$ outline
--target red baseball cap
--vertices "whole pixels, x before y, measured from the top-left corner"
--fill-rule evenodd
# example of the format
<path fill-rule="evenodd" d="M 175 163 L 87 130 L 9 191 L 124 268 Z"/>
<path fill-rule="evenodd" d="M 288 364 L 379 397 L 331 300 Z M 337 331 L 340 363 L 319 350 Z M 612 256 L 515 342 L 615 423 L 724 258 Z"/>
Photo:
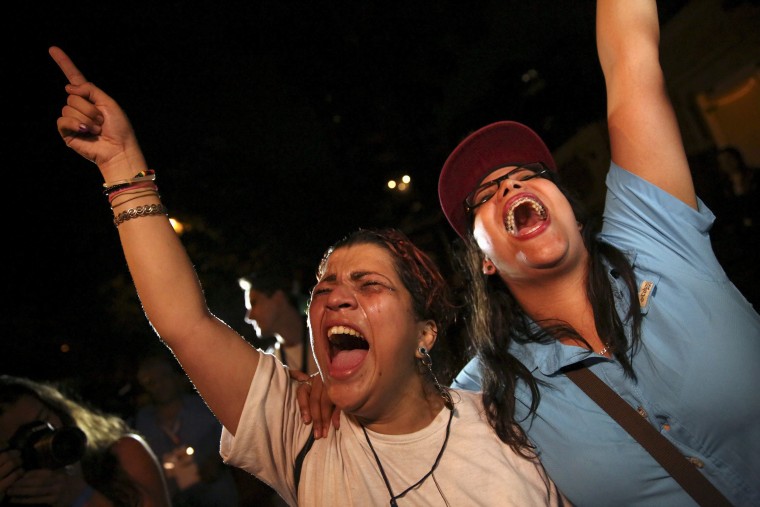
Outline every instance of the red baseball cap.
<path fill-rule="evenodd" d="M 489 174 L 495 170 L 505 166 L 536 162 L 542 162 L 552 170 L 556 170 L 556 165 L 550 151 L 540 137 L 532 130 L 521 123 L 510 121 L 501 121 L 483 127 L 466 137 L 454 150 L 444 164 L 439 177 L 438 192 L 442 209 L 449 222 L 460 237 L 465 238 L 468 218 L 465 213 L 464 202 L 467 195 Z"/>

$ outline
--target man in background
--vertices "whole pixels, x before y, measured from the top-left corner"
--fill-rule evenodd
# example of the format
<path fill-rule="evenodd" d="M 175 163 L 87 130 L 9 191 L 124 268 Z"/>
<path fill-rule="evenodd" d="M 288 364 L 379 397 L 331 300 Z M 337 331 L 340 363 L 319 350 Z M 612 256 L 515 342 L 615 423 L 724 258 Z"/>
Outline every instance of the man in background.
<path fill-rule="evenodd" d="M 145 398 L 135 412 L 134 426 L 146 439 L 162 464 L 174 507 L 239 507 L 239 496 L 237 486 L 229 466 L 224 464 L 219 453 L 221 425 L 199 395 L 193 391 L 189 382 L 167 350 L 160 350 L 143 357 L 138 365 L 137 379 L 145 394 Z"/>
<path fill-rule="evenodd" d="M 305 315 L 306 297 L 300 293 L 298 284 L 288 270 L 283 267 L 269 267 L 265 270 L 258 270 L 238 279 L 239 284 L 244 293 L 244 301 L 246 309 L 245 321 L 252 325 L 259 339 L 274 338 L 274 343 L 264 350 L 273 354 L 285 365 L 293 369 L 309 374 L 317 372 L 316 364 L 311 350 L 309 334 Z"/>

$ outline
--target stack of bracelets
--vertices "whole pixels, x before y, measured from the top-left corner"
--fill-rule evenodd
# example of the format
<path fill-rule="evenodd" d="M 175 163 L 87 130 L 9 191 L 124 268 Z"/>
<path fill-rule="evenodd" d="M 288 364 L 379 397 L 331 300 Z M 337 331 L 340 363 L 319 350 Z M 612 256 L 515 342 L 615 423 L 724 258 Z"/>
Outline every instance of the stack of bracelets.
<path fill-rule="evenodd" d="M 124 204 L 135 199 L 151 195 L 160 198 L 155 182 L 155 170 L 142 171 L 132 178 L 104 183 L 104 194 L 108 199 L 112 212 L 114 207 Z M 168 215 L 168 210 L 162 203 L 133 207 L 113 216 L 114 225 L 118 227 L 123 222 L 136 218 L 154 215 Z"/>

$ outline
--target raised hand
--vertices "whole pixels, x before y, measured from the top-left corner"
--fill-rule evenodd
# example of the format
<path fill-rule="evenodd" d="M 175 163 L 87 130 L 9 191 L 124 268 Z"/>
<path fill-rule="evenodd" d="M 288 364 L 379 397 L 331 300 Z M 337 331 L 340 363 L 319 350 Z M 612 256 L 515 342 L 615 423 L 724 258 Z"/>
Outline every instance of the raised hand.
<path fill-rule="evenodd" d="M 67 103 L 62 109 L 62 115 L 57 121 L 58 131 L 68 146 L 87 159 L 97 164 L 106 180 L 113 180 L 131 177 L 145 169 L 145 162 L 129 119 L 119 105 L 108 95 L 86 79 L 68 56 L 59 47 L 51 47 L 48 52 L 66 76 L 69 82 L 65 88 L 68 95 Z"/>

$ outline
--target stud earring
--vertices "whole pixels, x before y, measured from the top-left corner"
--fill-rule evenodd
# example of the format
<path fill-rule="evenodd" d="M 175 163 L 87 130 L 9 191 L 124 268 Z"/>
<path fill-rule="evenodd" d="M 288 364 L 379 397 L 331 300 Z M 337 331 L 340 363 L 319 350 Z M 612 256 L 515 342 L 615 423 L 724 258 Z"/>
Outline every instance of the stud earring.
<path fill-rule="evenodd" d="M 453 410 L 453 402 L 450 394 L 448 390 L 442 386 L 440 384 L 432 369 L 432 359 L 425 347 L 419 347 L 418 351 L 420 352 L 421 356 L 420 360 L 425 367 L 427 368 L 428 372 L 432 378 L 437 390 L 443 399 L 446 407 L 450 410 Z"/>

